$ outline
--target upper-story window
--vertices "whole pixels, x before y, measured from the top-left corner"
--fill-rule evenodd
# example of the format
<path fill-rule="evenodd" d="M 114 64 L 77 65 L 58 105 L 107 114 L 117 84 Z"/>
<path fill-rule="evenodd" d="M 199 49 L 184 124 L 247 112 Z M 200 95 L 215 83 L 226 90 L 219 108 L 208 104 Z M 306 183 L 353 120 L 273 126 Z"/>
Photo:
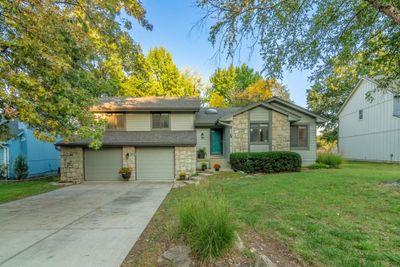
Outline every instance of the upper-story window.
<path fill-rule="evenodd" d="M 108 114 L 106 115 L 107 121 L 107 129 L 110 130 L 124 130 L 125 128 L 125 118 L 124 114 Z"/>
<path fill-rule="evenodd" d="M 306 125 L 292 125 L 290 128 L 290 144 L 291 148 L 308 148 L 309 141 L 308 134 L 308 126 Z"/>
<path fill-rule="evenodd" d="M 363 118 L 363 110 L 361 110 L 363 109 L 359 110 L 359 120 L 362 120 Z"/>
<path fill-rule="evenodd" d="M 253 143 L 264 143 L 268 142 L 268 124 L 266 123 L 251 123 L 250 126 L 250 142 Z"/>
<path fill-rule="evenodd" d="M 393 111 L 393 115 L 397 117 L 400 117 L 400 95 L 395 95 L 394 98 L 394 104 Z"/>
<path fill-rule="evenodd" d="M 169 129 L 169 121 L 170 123 L 169 117 L 169 113 L 163 112 L 159 113 L 152 113 L 152 128 L 155 129 Z"/>

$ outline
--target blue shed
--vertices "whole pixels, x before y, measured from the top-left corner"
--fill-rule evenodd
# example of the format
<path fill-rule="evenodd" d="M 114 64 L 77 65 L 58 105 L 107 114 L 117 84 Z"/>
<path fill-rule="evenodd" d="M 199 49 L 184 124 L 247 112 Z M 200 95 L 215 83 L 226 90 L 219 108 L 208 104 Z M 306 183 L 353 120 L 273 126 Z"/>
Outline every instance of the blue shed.
<path fill-rule="evenodd" d="M 8 178 L 14 178 L 13 165 L 15 158 L 20 154 L 24 155 L 27 161 L 29 172 L 29 177 L 57 173 L 60 163 L 60 153 L 55 147 L 53 143 L 41 141 L 35 138 L 32 131 L 24 124 L 18 121 L 9 121 L 7 124 L 13 137 L 0 143 L 0 165 L 4 165 L 8 166 Z"/>

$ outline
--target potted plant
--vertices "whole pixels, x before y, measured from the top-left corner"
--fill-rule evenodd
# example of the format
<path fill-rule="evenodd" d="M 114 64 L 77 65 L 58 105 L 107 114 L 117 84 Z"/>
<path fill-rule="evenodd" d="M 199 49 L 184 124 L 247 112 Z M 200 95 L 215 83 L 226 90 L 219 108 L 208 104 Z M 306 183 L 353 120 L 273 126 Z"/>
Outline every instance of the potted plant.
<path fill-rule="evenodd" d="M 120 169 L 119 172 L 124 179 L 127 180 L 131 177 L 132 172 L 132 168 L 128 167 L 124 167 Z"/>
<path fill-rule="evenodd" d="M 201 165 L 201 170 L 204 171 L 207 169 L 207 163 L 206 162 L 202 162 Z"/>
<path fill-rule="evenodd" d="M 204 159 L 206 155 L 206 148 L 199 148 L 197 151 L 197 157 L 200 159 Z"/>
<path fill-rule="evenodd" d="M 221 166 L 219 165 L 221 164 L 215 163 L 213 166 L 213 169 L 214 167 L 215 171 L 219 171 Z"/>
<path fill-rule="evenodd" d="M 185 180 L 186 178 L 186 172 L 182 171 L 179 173 L 179 176 L 180 180 Z"/>

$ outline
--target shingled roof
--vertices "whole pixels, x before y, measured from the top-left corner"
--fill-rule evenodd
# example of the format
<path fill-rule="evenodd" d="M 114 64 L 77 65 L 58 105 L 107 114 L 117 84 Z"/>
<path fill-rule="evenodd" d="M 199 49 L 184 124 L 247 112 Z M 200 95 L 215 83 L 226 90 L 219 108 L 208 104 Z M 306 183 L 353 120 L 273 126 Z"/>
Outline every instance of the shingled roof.
<path fill-rule="evenodd" d="M 196 145 L 196 132 L 194 131 L 125 131 L 107 131 L 104 133 L 102 145 L 106 147 L 116 146 L 172 146 L 181 145 L 192 146 Z M 91 139 L 85 139 L 67 143 L 63 141 L 56 143 L 56 146 L 89 146 Z"/>
<path fill-rule="evenodd" d="M 102 97 L 98 105 L 95 105 L 92 109 L 92 111 L 198 111 L 200 108 L 200 99 L 193 97 L 159 97 L 151 96 L 149 97 Z"/>
<path fill-rule="evenodd" d="M 233 113 L 236 112 L 241 109 L 240 107 L 236 108 L 210 108 L 206 107 L 208 108 L 201 108 L 199 112 L 197 113 L 196 114 L 195 122 L 195 126 L 201 127 L 202 125 L 203 127 L 210 126 L 214 126 L 220 118 Z M 217 112 L 215 113 L 207 113 L 207 110 L 214 110 Z"/>

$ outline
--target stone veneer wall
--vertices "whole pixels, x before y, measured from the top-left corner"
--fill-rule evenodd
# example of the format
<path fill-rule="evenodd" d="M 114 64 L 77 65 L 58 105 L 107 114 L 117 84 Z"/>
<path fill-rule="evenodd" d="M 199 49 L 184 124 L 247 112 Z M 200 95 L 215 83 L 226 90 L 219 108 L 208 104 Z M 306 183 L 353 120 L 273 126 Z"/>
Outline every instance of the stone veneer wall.
<path fill-rule="evenodd" d="M 249 128 L 249 119 L 248 112 L 244 112 L 242 113 L 237 115 L 233 117 L 232 127 L 231 136 L 232 134 L 230 146 L 231 148 L 231 152 L 248 152 L 248 146 L 249 138 L 248 134 Z"/>
<path fill-rule="evenodd" d="M 195 173 L 196 171 L 196 147 L 182 146 L 184 147 L 175 147 L 175 178 L 178 179 L 179 177 L 179 173 L 182 171 L 186 172 L 187 175 L 191 175 Z"/>
<path fill-rule="evenodd" d="M 60 180 L 64 182 L 71 182 L 76 184 L 84 181 L 84 170 L 83 151 L 83 147 L 61 147 L 61 175 Z"/>
<path fill-rule="evenodd" d="M 282 114 L 275 111 L 272 111 L 272 123 L 271 128 L 272 126 L 271 149 L 273 151 L 289 151 L 290 149 L 290 124 L 288 120 L 288 116 Z"/>
<path fill-rule="evenodd" d="M 135 159 L 136 161 L 135 147 L 131 146 L 126 146 L 128 147 L 123 147 L 122 149 L 123 167 L 128 167 L 132 168 L 132 173 L 130 178 L 129 181 L 133 181 L 136 180 L 136 172 L 135 167 L 136 169 Z M 129 153 L 129 157 L 127 159 L 126 157 L 127 153 Z"/>

